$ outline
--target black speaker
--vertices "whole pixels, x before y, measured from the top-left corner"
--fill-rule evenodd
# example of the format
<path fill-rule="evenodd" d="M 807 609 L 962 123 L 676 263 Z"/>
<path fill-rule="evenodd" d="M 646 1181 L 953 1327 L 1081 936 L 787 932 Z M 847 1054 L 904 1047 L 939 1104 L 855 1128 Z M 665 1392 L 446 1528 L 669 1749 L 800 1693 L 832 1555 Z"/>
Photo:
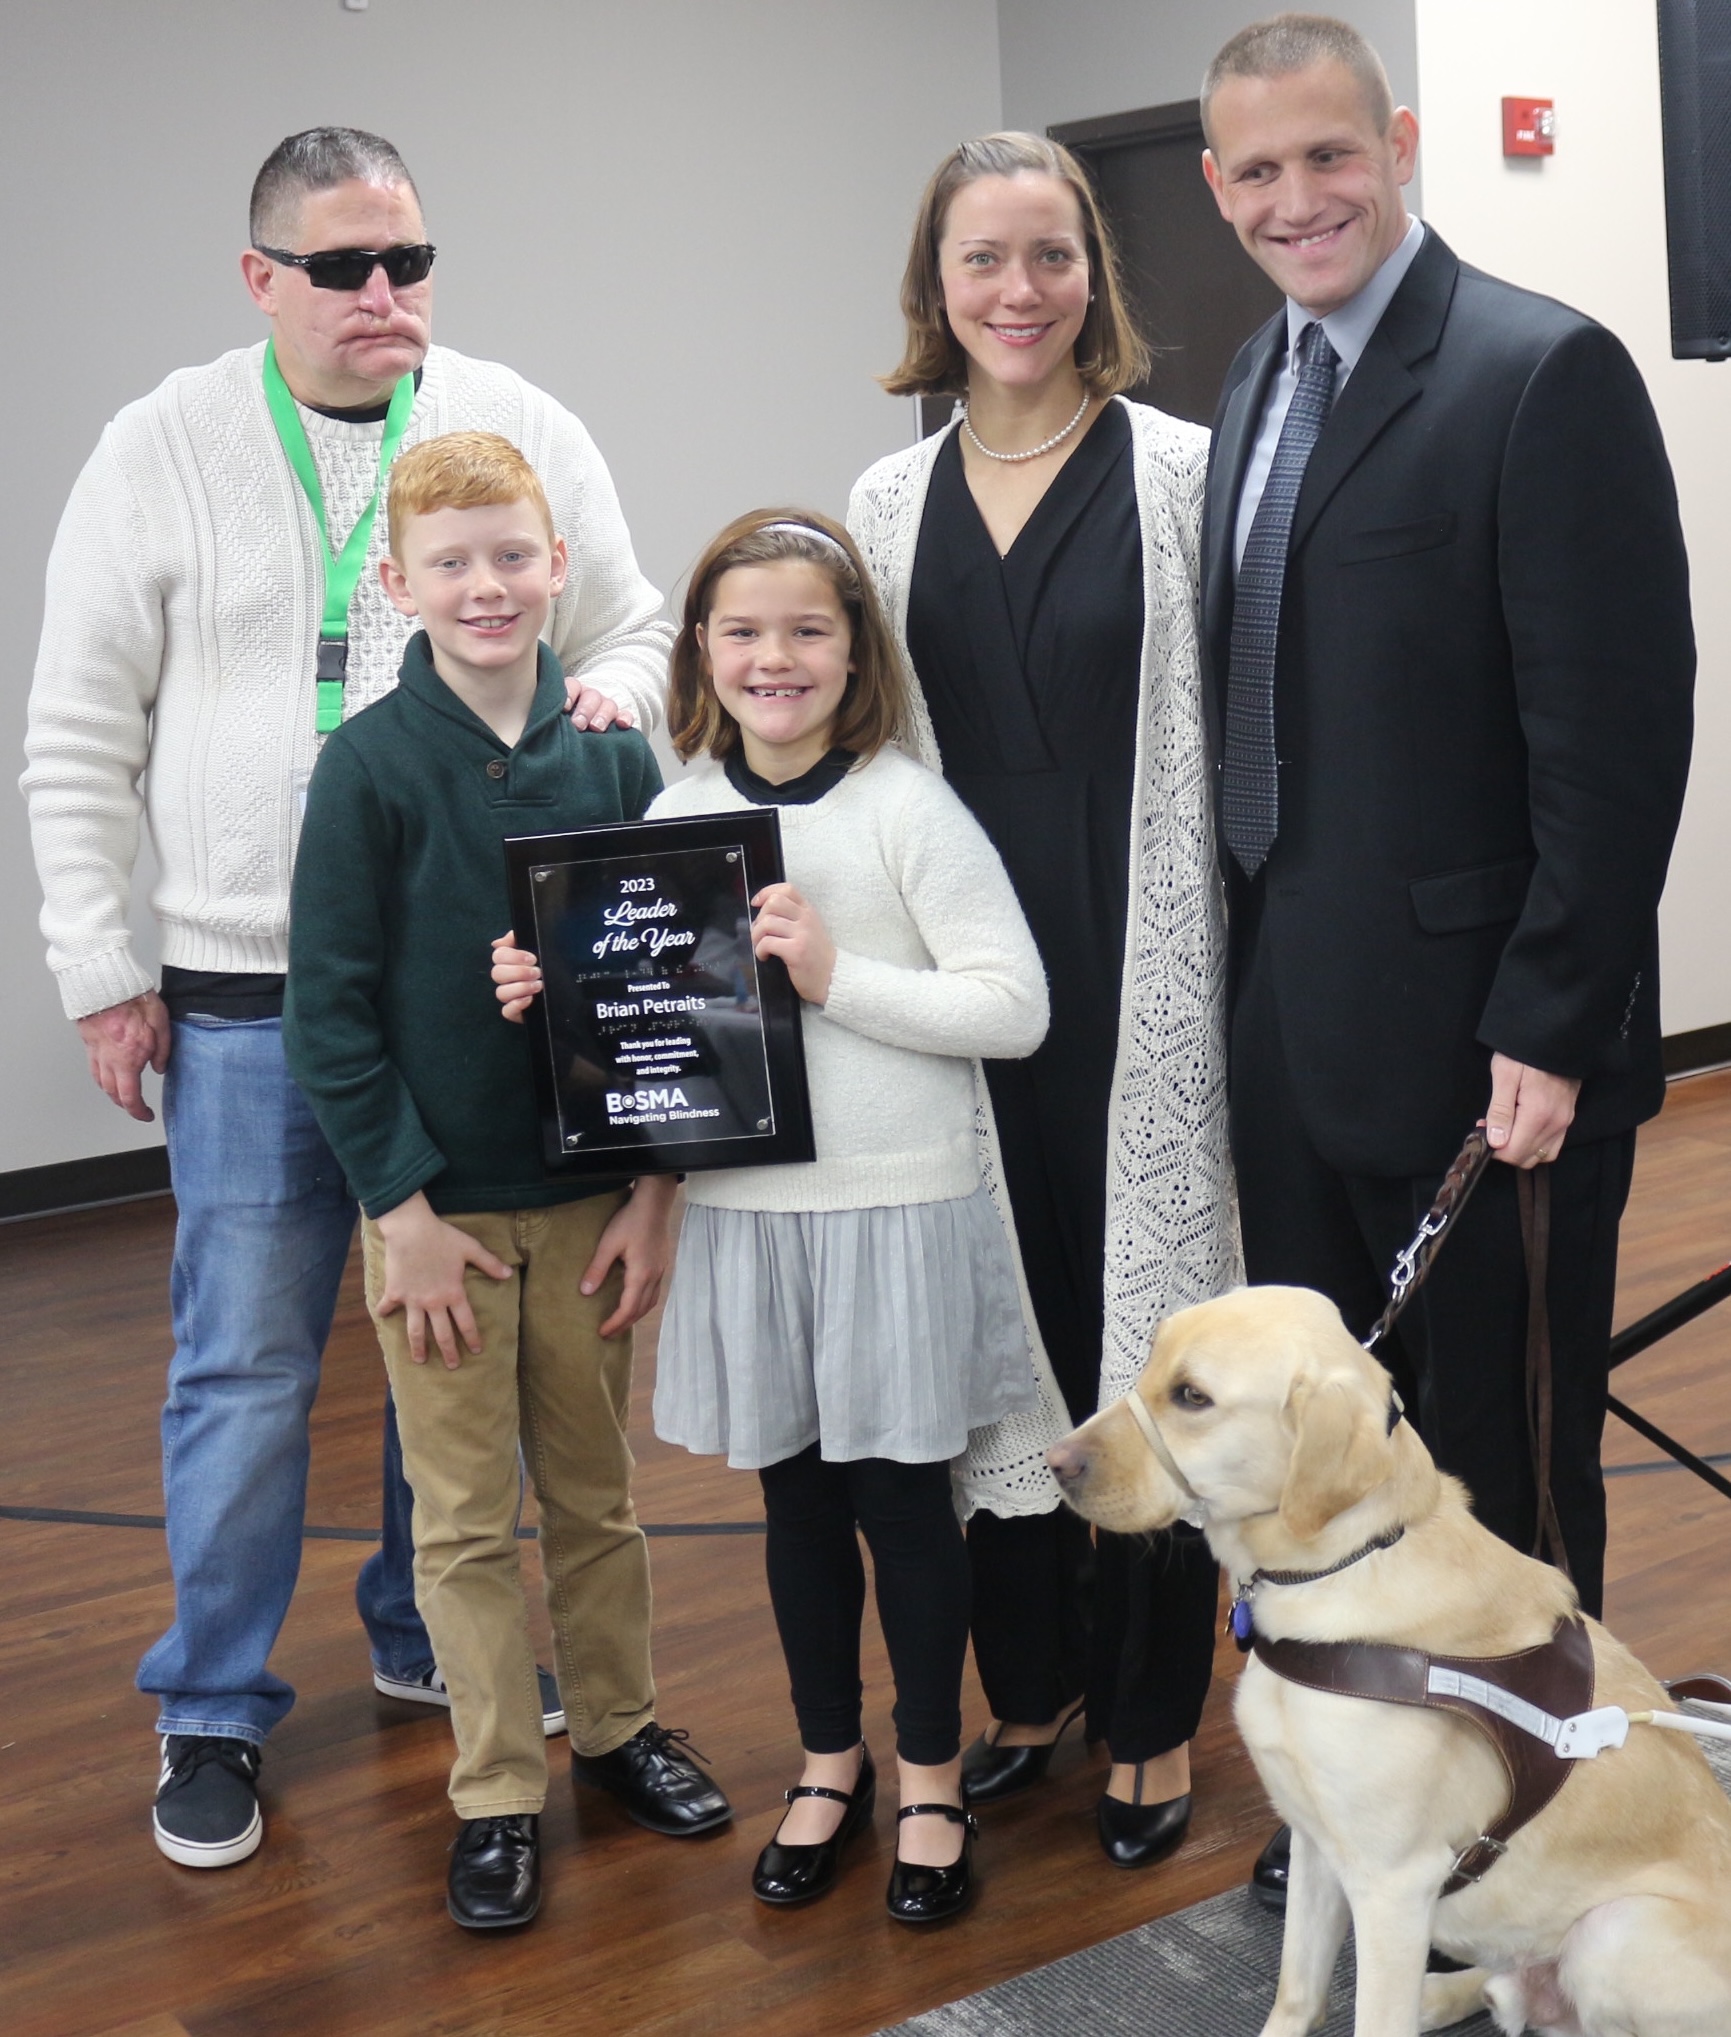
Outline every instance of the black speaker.
<path fill-rule="evenodd" d="M 1659 0 L 1659 40 L 1673 357 L 1717 361 L 1731 360 L 1731 0 Z"/>

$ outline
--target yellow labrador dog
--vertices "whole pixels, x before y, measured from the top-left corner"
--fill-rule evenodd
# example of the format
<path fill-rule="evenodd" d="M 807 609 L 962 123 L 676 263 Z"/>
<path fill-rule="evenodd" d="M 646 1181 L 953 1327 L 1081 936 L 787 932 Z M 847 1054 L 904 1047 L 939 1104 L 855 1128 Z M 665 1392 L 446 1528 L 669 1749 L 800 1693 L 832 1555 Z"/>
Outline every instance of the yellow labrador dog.
<path fill-rule="evenodd" d="M 1477 1883 L 1440 1897 L 1455 1860 L 1505 1809 L 1506 1775 L 1487 1738 L 1460 1716 L 1302 1687 L 1249 1658 L 1238 1686 L 1235 1717 L 1271 1800 L 1292 1828 L 1291 1876 L 1278 1992 L 1262 2037 L 1301 2037 L 1324 2021 L 1328 1981 L 1350 1918 L 1357 1946 L 1356 2037 L 1404 2037 L 1449 2026 L 1487 2004 L 1509 2037 L 1531 2028 L 1552 2037 L 1731 2037 L 1731 1808 L 1691 1739 L 1635 1724 L 1625 1744 L 1569 1766 L 1566 1783 Z M 1162 1324 L 1133 1396 L 1102 1411 L 1050 1453 L 1070 1503 L 1098 1525 L 1124 1534 L 1194 1519 L 1236 1584 L 1260 1571 L 1332 1573 L 1253 1589 L 1254 1626 L 1268 1638 L 1387 1643 L 1449 1657 L 1496 1657 L 1539 1646 L 1576 1607 L 1572 1588 L 1557 1572 L 1512 1550 L 1473 1520 L 1461 1484 L 1439 1472 L 1410 1423 L 1392 1420 L 1390 1379 L 1346 1330 L 1334 1305 L 1307 1289 L 1243 1288 Z M 1661 1687 L 1601 1626 L 1589 1621 L 1597 1707 L 1670 1708 Z M 1466 1973 L 1426 1976 L 1430 1945 L 1471 1964 Z"/>

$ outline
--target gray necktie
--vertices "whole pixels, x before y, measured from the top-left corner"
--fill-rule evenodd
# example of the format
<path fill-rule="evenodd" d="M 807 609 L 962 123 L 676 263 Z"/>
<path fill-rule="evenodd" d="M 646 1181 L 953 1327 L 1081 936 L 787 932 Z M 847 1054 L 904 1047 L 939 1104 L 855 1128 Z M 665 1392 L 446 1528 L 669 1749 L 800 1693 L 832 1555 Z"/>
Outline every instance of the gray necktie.
<path fill-rule="evenodd" d="M 1221 812 L 1228 847 L 1247 875 L 1253 876 L 1265 860 L 1278 832 L 1278 791 L 1274 715 L 1274 681 L 1282 591 L 1294 513 L 1305 469 L 1330 410 L 1338 358 L 1320 322 L 1311 322 L 1299 336 L 1300 371 L 1262 495 L 1254 515 L 1238 573 L 1230 643 Z"/>

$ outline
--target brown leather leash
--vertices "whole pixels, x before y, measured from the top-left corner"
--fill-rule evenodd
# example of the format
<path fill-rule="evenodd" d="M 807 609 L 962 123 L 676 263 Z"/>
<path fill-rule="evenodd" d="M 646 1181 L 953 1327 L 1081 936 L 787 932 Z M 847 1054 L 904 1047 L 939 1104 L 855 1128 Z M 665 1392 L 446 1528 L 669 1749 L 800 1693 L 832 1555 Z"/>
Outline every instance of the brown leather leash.
<path fill-rule="evenodd" d="M 1517 1191 L 1528 1286 L 1526 1361 L 1526 1402 L 1537 1502 L 1537 1524 L 1532 1554 L 1570 1575 L 1552 1488 L 1553 1380 L 1547 1290 L 1550 1231 L 1550 1179 L 1547 1167 L 1517 1171 Z M 1395 1258 L 1388 1303 L 1363 1345 L 1368 1352 L 1382 1341 L 1428 1276 L 1437 1255 L 1467 1205 L 1492 1156 L 1483 1125 L 1473 1127 L 1450 1166 L 1417 1233 Z"/>
<path fill-rule="evenodd" d="M 1529 1291 L 1527 1345 L 1526 1396 L 1537 1502 L 1537 1521 L 1532 1555 L 1550 1562 L 1573 1581 L 1552 1490 L 1553 1390 L 1552 1354 L 1547 1297 L 1551 1185 L 1548 1166 L 1517 1173 L 1518 1198 Z"/>
<path fill-rule="evenodd" d="M 1363 1349 L 1372 1351 L 1391 1329 L 1430 1272 L 1435 1257 L 1466 1206 L 1492 1155 L 1484 1128 L 1475 1125 L 1448 1170 L 1426 1215 L 1412 1241 L 1398 1253 L 1392 1273 L 1390 1297 L 1375 1326 L 1363 1341 Z"/>

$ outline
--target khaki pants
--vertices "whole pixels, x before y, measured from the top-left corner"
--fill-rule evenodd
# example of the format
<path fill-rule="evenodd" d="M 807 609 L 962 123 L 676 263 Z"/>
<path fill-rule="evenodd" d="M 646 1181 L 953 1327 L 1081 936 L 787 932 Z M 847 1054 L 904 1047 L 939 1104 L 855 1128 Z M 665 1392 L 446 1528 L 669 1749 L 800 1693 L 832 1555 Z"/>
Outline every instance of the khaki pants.
<path fill-rule="evenodd" d="M 620 1268 L 590 1297 L 578 1282 L 622 1196 L 606 1193 L 543 1209 L 457 1215 L 448 1219 L 515 1269 L 506 1282 L 469 1269 L 465 1286 L 484 1345 L 450 1371 L 434 1346 L 425 1365 L 409 1358 L 405 1313 L 376 1314 L 384 1276 L 384 1242 L 370 1220 L 362 1227 L 366 1289 L 397 1405 L 406 1474 L 413 1491 L 416 1596 L 450 1695 L 458 1754 L 448 1788 L 459 1817 L 474 1818 L 540 1811 L 548 1785 L 545 1740 L 516 1541 L 519 1441 L 540 1508 L 540 1541 L 560 1689 L 574 1749 L 597 1756 L 618 1747 L 653 1716 L 648 1555 L 628 1489 L 634 1462 L 626 1442 L 632 1347 L 630 1331 L 603 1340 L 598 1326 L 619 1304 Z"/>

